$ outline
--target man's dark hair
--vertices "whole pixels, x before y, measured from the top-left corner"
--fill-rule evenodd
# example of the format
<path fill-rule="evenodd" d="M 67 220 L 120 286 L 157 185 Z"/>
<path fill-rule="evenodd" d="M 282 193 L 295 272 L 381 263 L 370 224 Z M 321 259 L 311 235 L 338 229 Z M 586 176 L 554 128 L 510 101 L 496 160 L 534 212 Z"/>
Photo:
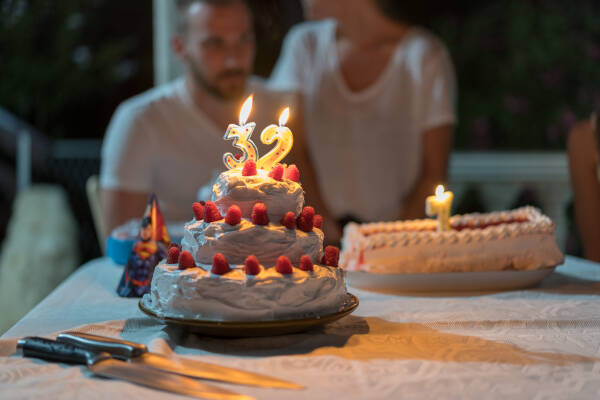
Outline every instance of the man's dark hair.
<path fill-rule="evenodd" d="M 188 21 L 187 17 L 187 13 L 191 5 L 198 3 L 202 3 L 210 5 L 222 6 L 231 4 L 237 2 L 241 2 L 247 5 L 249 3 L 245 0 L 175 0 L 176 7 L 177 21 L 176 25 L 178 33 L 185 33 L 187 29 Z"/>
<path fill-rule="evenodd" d="M 383 14 L 393 20 L 404 23 L 422 25 L 428 26 L 433 19 L 437 18 L 451 10 L 451 5 L 455 2 L 439 1 L 427 2 L 412 0 L 406 0 L 402 1 L 394 0 L 376 0 L 375 2 Z"/>

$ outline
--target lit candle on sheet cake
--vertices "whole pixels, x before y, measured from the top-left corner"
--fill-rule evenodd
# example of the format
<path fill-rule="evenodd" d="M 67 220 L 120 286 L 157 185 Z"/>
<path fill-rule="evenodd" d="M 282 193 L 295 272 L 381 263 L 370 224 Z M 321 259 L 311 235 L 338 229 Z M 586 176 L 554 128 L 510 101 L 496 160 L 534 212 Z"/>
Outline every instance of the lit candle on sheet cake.
<path fill-rule="evenodd" d="M 431 217 L 437 215 L 438 225 L 438 231 L 450 231 L 450 215 L 453 198 L 453 193 L 450 191 L 444 191 L 444 185 L 438 185 L 435 191 L 435 195 L 428 196 L 426 200 L 426 214 Z"/>
<path fill-rule="evenodd" d="M 293 136 L 291 130 L 285 126 L 289 118 L 290 110 L 288 106 L 280 113 L 279 125 L 268 125 L 261 133 L 260 138 L 263 143 L 267 144 L 271 144 L 276 141 L 275 147 L 257 161 L 257 168 L 259 169 L 270 170 L 286 156 L 290 151 L 293 145 Z"/>
<path fill-rule="evenodd" d="M 231 152 L 223 154 L 223 161 L 228 169 L 241 168 L 246 160 L 251 160 L 256 161 L 258 156 L 258 151 L 255 143 L 250 138 L 256 126 L 255 122 L 247 122 L 250 113 L 252 109 L 253 95 L 250 95 L 243 104 L 240 111 L 239 120 L 239 125 L 233 124 L 229 125 L 223 139 L 234 141 L 232 145 L 241 151 L 241 155 L 235 156 Z"/>

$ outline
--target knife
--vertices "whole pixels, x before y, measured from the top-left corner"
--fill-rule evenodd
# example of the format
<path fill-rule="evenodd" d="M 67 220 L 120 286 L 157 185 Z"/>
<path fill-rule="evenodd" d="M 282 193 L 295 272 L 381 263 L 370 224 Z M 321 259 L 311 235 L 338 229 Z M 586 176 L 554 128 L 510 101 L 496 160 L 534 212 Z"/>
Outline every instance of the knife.
<path fill-rule="evenodd" d="M 303 386 L 268 376 L 189 359 L 181 357 L 171 358 L 155 353 L 149 352 L 147 347 L 143 344 L 107 337 L 78 332 L 63 332 L 56 337 L 58 341 L 70 344 L 96 352 L 108 352 L 114 357 L 129 361 L 135 364 L 143 365 L 165 371 L 191 377 L 259 387 L 295 389 L 303 389 Z"/>
<path fill-rule="evenodd" d="M 222 389 L 218 387 L 181 376 L 167 373 L 140 365 L 115 359 L 108 353 L 104 352 L 98 353 L 65 343 L 38 337 L 26 337 L 18 340 L 17 349 L 21 351 L 24 357 L 40 358 L 45 360 L 79 364 L 83 364 L 93 373 L 100 376 L 124 380 L 152 388 L 206 399 L 225 400 L 253 400 L 253 398 Z"/>

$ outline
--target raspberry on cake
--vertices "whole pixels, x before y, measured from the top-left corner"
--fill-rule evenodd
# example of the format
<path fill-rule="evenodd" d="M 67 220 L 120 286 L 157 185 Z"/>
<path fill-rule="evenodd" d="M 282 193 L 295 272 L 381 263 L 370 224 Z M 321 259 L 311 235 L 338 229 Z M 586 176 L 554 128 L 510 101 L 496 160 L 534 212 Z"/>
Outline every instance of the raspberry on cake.
<path fill-rule="evenodd" d="M 179 249 L 177 245 L 169 247 L 167 260 L 167 264 L 173 264 L 178 263 L 179 257 Z"/>
<path fill-rule="evenodd" d="M 301 212 L 297 219 L 297 225 L 299 229 L 305 232 L 310 232 L 313 230 L 314 222 L 314 218 L 315 212 L 313 207 L 307 206 Z"/>
<path fill-rule="evenodd" d="M 284 178 L 295 182 L 299 182 L 300 173 L 299 170 L 295 164 L 291 164 L 286 168 L 283 176 Z"/>
<path fill-rule="evenodd" d="M 192 205 L 192 208 L 195 219 L 199 221 L 203 220 L 205 211 L 204 209 L 204 205 L 198 202 L 194 202 Z"/>
<path fill-rule="evenodd" d="M 300 260 L 299 270 L 300 269 L 304 271 L 313 271 L 314 267 L 313 263 L 309 256 L 305 255 L 303 255 Z"/>
<path fill-rule="evenodd" d="M 257 169 L 256 162 L 252 160 L 249 160 L 244 163 L 244 165 L 242 169 L 242 176 L 252 176 L 257 175 Z"/>
<path fill-rule="evenodd" d="M 284 168 L 281 164 L 277 164 L 268 174 L 268 176 L 278 181 L 281 181 L 283 177 L 284 172 Z"/>
<path fill-rule="evenodd" d="M 323 218 L 320 214 L 316 214 L 313 221 L 314 225 L 315 228 L 320 229 L 322 228 Z"/>
<path fill-rule="evenodd" d="M 293 269 L 290 260 L 285 256 L 280 256 L 277 261 L 276 267 L 275 267 L 277 272 L 287 275 L 292 273 Z"/>
<path fill-rule="evenodd" d="M 333 267 L 337 267 L 338 266 L 339 258 L 339 250 L 337 247 L 333 246 L 327 246 L 324 251 L 322 262 L 325 266 L 326 265 Z"/>
<path fill-rule="evenodd" d="M 205 211 L 204 216 L 204 221 L 208 223 L 221 220 L 223 218 L 219 212 L 219 211 L 214 202 L 210 201 L 207 201 L 204 207 Z"/>
<path fill-rule="evenodd" d="M 225 256 L 219 253 L 218 253 L 214 256 L 211 271 L 213 274 L 222 275 L 230 271 L 230 267 Z"/>
<path fill-rule="evenodd" d="M 260 267 L 259 262 L 256 256 L 252 255 L 251 255 L 246 258 L 245 263 L 245 273 L 248 275 L 257 275 L 260 271 Z"/>
<path fill-rule="evenodd" d="M 293 212 L 287 212 L 283 218 L 281 222 L 281 224 L 285 226 L 286 228 L 291 230 L 295 229 L 296 225 L 296 218 Z"/>
<path fill-rule="evenodd" d="M 256 203 L 253 208 L 251 216 L 252 218 L 252 222 L 256 225 L 266 225 L 269 223 L 269 219 L 267 213 L 267 209 L 264 203 Z"/>
<path fill-rule="evenodd" d="M 183 250 L 179 255 L 178 261 L 178 265 L 179 269 L 184 270 L 182 269 L 192 268 L 196 267 L 192 254 L 190 252 Z"/>
<path fill-rule="evenodd" d="M 232 226 L 238 225 L 241 221 L 241 217 L 242 217 L 241 211 L 239 207 L 235 205 L 232 205 L 227 212 L 225 219 L 226 223 Z"/>

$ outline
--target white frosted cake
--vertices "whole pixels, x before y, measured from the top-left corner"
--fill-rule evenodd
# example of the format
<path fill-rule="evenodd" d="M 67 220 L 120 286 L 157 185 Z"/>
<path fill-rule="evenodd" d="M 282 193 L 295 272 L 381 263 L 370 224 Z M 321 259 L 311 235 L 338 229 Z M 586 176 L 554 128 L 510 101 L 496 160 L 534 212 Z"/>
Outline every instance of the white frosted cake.
<path fill-rule="evenodd" d="M 564 256 L 558 246 L 554 233 L 555 227 L 552 221 L 533 207 L 524 207 L 510 211 L 476 214 L 457 215 L 450 218 L 451 231 L 437 232 L 437 222 L 431 219 L 362 224 L 351 223 L 345 226 L 340 263 L 347 270 L 372 272 L 384 274 L 401 273 L 413 274 L 426 273 L 513 270 L 530 270 L 560 265 L 564 260 Z"/>
<path fill-rule="evenodd" d="M 234 168 L 222 173 L 213 186 L 213 201 L 193 204 L 195 218 L 186 224 L 181 247 L 169 248 L 169 258 L 155 267 L 150 293 L 144 298 L 145 306 L 160 316 L 223 321 L 250 321 L 297 318 L 322 315 L 340 310 L 347 300 L 344 270 L 338 267 L 339 249 L 329 246 L 323 251 L 323 233 L 320 228 L 322 220 L 311 207 L 303 207 L 304 199 L 297 168 L 278 166 L 271 171 L 257 170 L 250 160 L 242 168 Z"/>

